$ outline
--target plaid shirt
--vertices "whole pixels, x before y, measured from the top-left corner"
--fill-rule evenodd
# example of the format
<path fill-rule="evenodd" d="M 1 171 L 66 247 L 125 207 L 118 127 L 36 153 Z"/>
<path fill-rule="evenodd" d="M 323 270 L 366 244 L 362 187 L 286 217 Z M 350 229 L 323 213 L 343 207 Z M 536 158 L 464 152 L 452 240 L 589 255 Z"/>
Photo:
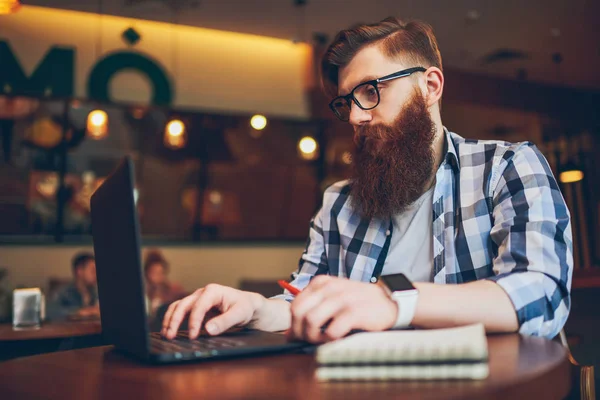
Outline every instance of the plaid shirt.
<path fill-rule="evenodd" d="M 558 334 L 568 317 L 570 306 L 570 291 L 573 263 L 570 215 L 555 179 L 544 157 L 534 145 L 528 142 L 514 144 L 500 141 L 483 141 L 465 139 L 456 134 L 446 131 L 447 152 L 437 172 L 433 200 L 433 268 L 431 281 L 440 284 L 458 284 L 483 279 L 493 280 L 506 291 L 516 310 L 521 333 L 551 338 Z M 326 274 L 367 282 L 375 282 L 381 273 L 389 249 L 393 226 L 389 219 L 363 219 L 349 204 L 350 181 L 341 181 L 325 191 L 322 207 L 311 221 L 309 239 L 300 261 L 298 271 L 292 275 L 294 286 L 303 289 L 314 275 Z M 294 297 L 287 291 L 278 297 L 290 301 Z"/>

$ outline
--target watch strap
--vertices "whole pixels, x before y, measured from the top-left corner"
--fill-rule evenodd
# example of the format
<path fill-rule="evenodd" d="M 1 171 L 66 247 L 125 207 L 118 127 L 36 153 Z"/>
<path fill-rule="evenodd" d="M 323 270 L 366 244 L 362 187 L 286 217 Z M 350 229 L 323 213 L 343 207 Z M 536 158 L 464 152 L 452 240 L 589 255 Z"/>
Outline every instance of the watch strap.
<path fill-rule="evenodd" d="M 418 290 L 411 290 L 409 291 L 392 292 L 391 296 L 392 300 L 394 300 L 398 306 L 398 313 L 396 321 L 392 328 L 396 329 L 409 327 L 413 319 L 415 314 L 418 297 Z"/>

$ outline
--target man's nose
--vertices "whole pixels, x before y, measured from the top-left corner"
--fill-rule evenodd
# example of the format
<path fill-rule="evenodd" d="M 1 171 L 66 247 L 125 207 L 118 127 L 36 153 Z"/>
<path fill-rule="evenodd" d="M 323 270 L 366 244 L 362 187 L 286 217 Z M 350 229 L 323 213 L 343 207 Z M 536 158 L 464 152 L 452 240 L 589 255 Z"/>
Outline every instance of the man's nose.
<path fill-rule="evenodd" d="M 354 101 L 352 101 L 350 110 L 349 123 L 355 126 L 359 126 L 369 122 L 373 119 L 370 111 L 364 110 L 357 105 Z"/>

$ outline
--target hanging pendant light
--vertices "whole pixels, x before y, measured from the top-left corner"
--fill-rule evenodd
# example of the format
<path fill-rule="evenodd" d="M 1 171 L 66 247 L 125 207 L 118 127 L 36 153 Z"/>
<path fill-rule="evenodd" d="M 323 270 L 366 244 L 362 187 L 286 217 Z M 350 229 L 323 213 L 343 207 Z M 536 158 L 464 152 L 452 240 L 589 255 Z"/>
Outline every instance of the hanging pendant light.
<path fill-rule="evenodd" d="M 183 121 L 177 118 L 173 118 L 166 124 L 163 138 L 163 142 L 166 147 L 175 150 L 185 147 L 187 140 L 187 134 L 185 125 Z M 173 76 L 178 76 L 177 65 L 177 29 L 176 29 L 179 7 L 173 3 L 169 2 L 170 6 L 173 7 L 173 18 L 170 25 L 171 55 L 171 66 L 173 70 Z"/>
<path fill-rule="evenodd" d="M 16 12 L 21 8 L 21 4 L 19 0 L 0 0 L 0 15 L 6 15 L 11 14 Z"/>
<path fill-rule="evenodd" d="M 304 136 L 298 143 L 298 151 L 301 158 L 305 160 L 315 160 L 318 156 L 318 143 L 313 137 L 309 136 Z"/>
<path fill-rule="evenodd" d="M 251 118 L 250 123 L 252 128 L 258 131 L 262 130 L 266 127 L 267 123 L 268 122 L 266 117 L 262 115 L 258 114 L 256 114 Z"/>
<path fill-rule="evenodd" d="M 108 134 L 108 117 L 106 112 L 102 110 L 92 110 L 88 115 L 87 124 L 87 130 L 86 132 L 87 136 L 93 139 L 98 140 L 106 138 Z"/>
<path fill-rule="evenodd" d="M 268 122 L 266 117 L 260 114 L 256 114 L 251 117 L 250 121 L 250 125 L 252 128 L 249 133 L 251 137 L 255 139 L 259 139 L 263 135 L 263 131 L 267 125 Z"/>
<path fill-rule="evenodd" d="M 95 140 L 100 140 L 106 138 L 108 135 L 108 116 L 106 112 L 100 109 L 96 109 L 91 111 L 88 115 L 86 129 L 86 136 Z M 98 23 L 97 40 L 94 52 L 94 59 L 97 60 L 102 54 L 102 24 L 103 4 L 103 0 L 98 0 Z"/>
<path fill-rule="evenodd" d="M 171 119 L 166 125 L 164 135 L 164 144 L 168 147 L 174 149 L 181 149 L 186 145 L 187 141 L 187 135 L 185 125 L 181 120 L 177 119 Z"/>

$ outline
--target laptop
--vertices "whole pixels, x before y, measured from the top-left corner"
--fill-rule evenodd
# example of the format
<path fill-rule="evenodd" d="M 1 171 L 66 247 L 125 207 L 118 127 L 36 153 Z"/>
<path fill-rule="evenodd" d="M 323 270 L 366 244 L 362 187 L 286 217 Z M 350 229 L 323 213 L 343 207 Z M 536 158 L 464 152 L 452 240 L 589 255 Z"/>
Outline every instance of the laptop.
<path fill-rule="evenodd" d="M 234 357 L 298 351 L 307 347 L 307 343 L 286 341 L 285 335 L 247 329 L 241 329 L 212 337 L 204 334 L 195 340 L 190 340 L 186 332 L 180 332 L 174 340 L 167 340 L 157 332 L 150 333 L 147 319 L 145 303 L 145 289 L 142 274 L 139 222 L 134 199 L 134 166 L 130 157 L 125 157 L 119 165 L 96 191 L 91 198 L 91 213 L 93 244 L 96 260 L 98 292 L 101 311 L 102 334 L 107 342 L 115 345 L 116 349 L 144 361 L 154 363 L 169 363 L 193 360 L 209 360 Z"/>

